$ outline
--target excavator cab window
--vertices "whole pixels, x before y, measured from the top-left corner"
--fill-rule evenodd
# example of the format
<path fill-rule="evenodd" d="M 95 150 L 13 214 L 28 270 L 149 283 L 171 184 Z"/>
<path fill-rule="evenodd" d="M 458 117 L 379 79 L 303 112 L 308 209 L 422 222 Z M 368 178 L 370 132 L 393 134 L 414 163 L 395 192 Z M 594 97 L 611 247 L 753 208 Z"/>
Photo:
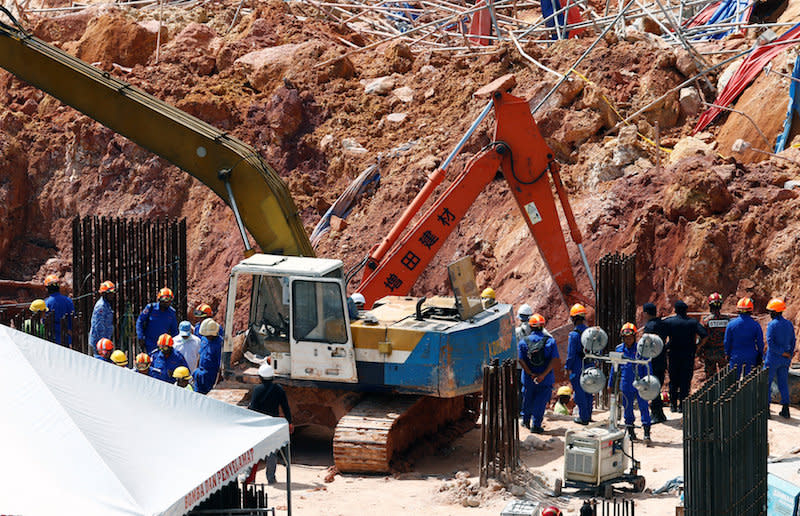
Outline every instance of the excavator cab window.
<path fill-rule="evenodd" d="M 308 280 L 294 280 L 292 284 L 292 306 L 293 322 L 292 326 L 293 336 L 296 341 L 304 341 L 325 342 L 341 344 L 347 343 L 348 339 L 345 315 L 340 284 L 332 282 L 320 282 Z"/>
<path fill-rule="evenodd" d="M 289 333 L 288 278 L 275 276 L 254 276 L 253 298 L 251 302 L 251 327 L 255 326 L 266 340 L 288 342 Z"/>

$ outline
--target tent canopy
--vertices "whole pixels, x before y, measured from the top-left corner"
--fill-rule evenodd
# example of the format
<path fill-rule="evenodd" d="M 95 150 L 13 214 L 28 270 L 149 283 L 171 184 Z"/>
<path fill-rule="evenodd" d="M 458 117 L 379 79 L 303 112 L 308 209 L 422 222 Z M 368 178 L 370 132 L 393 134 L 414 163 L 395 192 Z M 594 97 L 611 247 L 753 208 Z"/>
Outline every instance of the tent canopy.
<path fill-rule="evenodd" d="M 269 453 L 285 445 L 290 440 L 286 419 L 269 417 L 197 394 L 0 325 L 0 505 L 0 514 L 48 515 L 55 514 L 79 514 L 182 515 Z"/>

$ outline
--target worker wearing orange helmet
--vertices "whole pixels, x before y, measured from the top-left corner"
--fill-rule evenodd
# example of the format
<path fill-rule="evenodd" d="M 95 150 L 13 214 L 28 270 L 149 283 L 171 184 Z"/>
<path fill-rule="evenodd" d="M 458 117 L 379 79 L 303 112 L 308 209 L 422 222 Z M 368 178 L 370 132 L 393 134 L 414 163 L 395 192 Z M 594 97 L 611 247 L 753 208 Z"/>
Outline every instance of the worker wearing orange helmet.
<path fill-rule="evenodd" d="M 99 298 L 95 304 L 93 309 L 89 334 L 89 343 L 91 350 L 95 347 L 98 341 L 103 338 L 113 339 L 114 335 L 114 312 L 112 304 L 115 294 L 116 288 L 114 283 L 110 281 L 103 281 L 98 289 Z"/>
<path fill-rule="evenodd" d="M 157 341 L 157 348 L 151 356 L 152 360 L 150 370 L 153 377 L 169 383 L 175 383 L 174 372 L 177 368 L 182 366 L 188 369 L 188 365 L 182 355 L 178 352 L 174 350 L 174 343 L 172 337 L 168 334 L 161 334 Z"/>
<path fill-rule="evenodd" d="M 637 439 L 634 429 L 635 417 L 632 403 L 637 402 L 640 412 L 641 420 L 644 431 L 644 441 L 650 441 L 650 433 L 651 419 L 647 401 L 643 399 L 633 384 L 635 380 L 651 374 L 649 365 L 627 363 L 619 365 L 619 371 L 613 370 L 609 377 L 609 388 L 614 387 L 615 373 L 619 374 L 619 388 L 621 395 L 621 403 L 623 407 L 624 419 L 631 440 Z M 628 322 L 623 325 L 620 331 L 621 343 L 616 347 L 615 352 L 621 352 L 624 358 L 636 360 L 644 360 L 637 350 L 636 341 L 637 327 L 632 323 Z"/>
<path fill-rule="evenodd" d="M 114 349 L 114 343 L 109 339 L 103 338 L 98 341 L 95 348 L 95 358 L 111 363 L 111 355 Z"/>
<path fill-rule="evenodd" d="M 147 353 L 152 355 L 156 349 L 159 337 L 163 334 L 174 335 L 178 334 L 178 323 L 175 309 L 171 305 L 174 295 L 171 289 L 164 287 L 158 293 L 157 298 L 157 302 L 146 305 L 137 319 L 136 326 L 137 338 L 140 344 Z"/>
<path fill-rule="evenodd" d="M 743 297 L 737 303 L 737 310 L 739 315 L 728 323 L 724 337 L 724 345 L 725 353 L 729 363 L 729 367 L 745 374 L 749 373 L 752 368 L 761 365 L 763 361 L 764 341 L 762 328 L 759 323 L 752 318 L 754 307 L 752 299 L 748 297 Z"/>
<path fill-rule="evenodd" d="M 588 425 L 591 420 L 593 400 L 593 396 L 585 392 L 580 385 L 580 378 L 583 371 L 585 355 L 581 341 L 581 335 L 587 328 L 585 323 L 587 310 L 582 304 L 575 304 L 570 309 L 570 318 L 573 324 L 573 330 L 569 333 L 567 353 L 565 365 L 573 391 L 573 396 L 578 409 L 578 416 L 574 421 L 579 424 Z"/>
<path fill-rule="evenodd" d="M 795 348 L 796 341 L 793 324 L 782 316 L 786 308 L 785 302 L 778 298 L 772 298 L 767 305 L 767 309 L 772 319 L 768 325 L 766 333 L 767 349 L 765 364 L 768 369 L 768 387 L 771 391 L 772 379 L 776 379 L 781 398 L 782 409 L 779 415 L 785 418 L 790 418 L 789 407 L 790 402 L 788 380 L 788 371 Z"/>
<path fill-rule="evenodd" d="M 209 304 L 205 303 L 200 303 L 195 309 L 193 313 L 197 321 L 194 327 L 193 334 L 201 339 L 200 328 L 203 321 L 214 316 L 215 312 Z M 224 339 L 224 330 L 222 325 L 219 325 L 219 336 Z M 362 300 L 363 296 L 361 296 Z"/>
<path fill-rule="evenodd" d="M 543 433 L 542 423 L 545 409 L 551 398 L 555 377 L 553 371 L 558 364 L 559 356 L 555 340 L 552 336 L 545 335 L 544 330 L 545 318 L 539 314 L 533 314 L 528 321 L 533 332 L 518 343 L 518 360 L 522 370 L 522 402 L 521 413 L 523 427 L 530 428 L 533 433 Z"/>
<path fill-rule="evenodd" d="M 710 314 L 704 317 L 701 322 L 708 332 L 707 338 L 702 341 L 699 347 L 699 353 L 704 363 L 705 374 L 707 379 L 718 371 L 727 367 L 727 361 L 724 348 L 724 339 L 725 331 L 730 320 L 730 316 L 721 313 L 723 298 L 719 293 L 715 292 L 709 295 L 708 300 Z"/>
<path fill-rule="evenodd" d="M 682 402 L 690 393 L 691 382 L 694 371 L 694 363 L 698 341 L 707 338 L 707 331 L 698 320 L 688 316 L 688 305 L 680 299 L 674 303 L 675 314 L 663 320 L 669 336 L 666 346 L 668 350 L 668 368 L 670 380 L 669 387 L 672 412 L 682 412 Z"/>
<path fill-rule="evenodd" d="M 144 375 L 152 376 L 151 371 L 152 358 L 146 353 L 139 353 L 135 359 L 135 367 L 137 372 Z"/>
<path fill-rule="evenodd" d="M 45 279 L 44 283 L 48 292 L 48 296 L 45 300 L 46 305 L 53 320 L 53 341 L 58 344 L 68 347 L 72 347 L 72 316 L 74 312 L 74 305 L 72 299 L 60 293 L 60 278 L 55 274 L 50 274 Z M 62 341 L 62 320 L 65 326 L 64 333 L 65 338 L 63 344 Z"/>

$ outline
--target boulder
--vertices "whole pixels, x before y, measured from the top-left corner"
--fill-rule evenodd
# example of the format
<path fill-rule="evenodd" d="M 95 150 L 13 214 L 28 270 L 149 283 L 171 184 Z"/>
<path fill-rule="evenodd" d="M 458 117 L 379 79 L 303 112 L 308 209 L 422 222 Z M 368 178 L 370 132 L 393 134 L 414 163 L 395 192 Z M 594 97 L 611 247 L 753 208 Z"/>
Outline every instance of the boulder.
<path fill-rule="evenodd" d="M 296 61 L 296 55 L 305 44 L 287 44 L 265 48 L 245 54 L 234 61 L 234 69 L 244 74 L 252 87 L 259 91 L 268 91 L 274 83 L 282 79 L 285 73 Z"/>
<path fill-rule="evenodd" d="M 702 100 L 695 87 L 687 87 L 680 90 L 679 99 L 681 114 L 685 117 L 693 117 L 699 113 L 703 106 Z"/>

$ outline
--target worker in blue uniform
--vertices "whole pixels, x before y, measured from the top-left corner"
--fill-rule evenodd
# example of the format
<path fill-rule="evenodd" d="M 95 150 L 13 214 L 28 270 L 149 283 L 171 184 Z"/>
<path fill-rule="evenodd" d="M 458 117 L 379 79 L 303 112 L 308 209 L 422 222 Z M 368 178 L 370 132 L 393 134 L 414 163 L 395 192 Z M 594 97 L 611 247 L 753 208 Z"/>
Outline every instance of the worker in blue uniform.
<path fill-rule="evenodd" d="M 570 317 L 574 326 L 573 330 L 569 333 L 567 355 L 565 366 L 573 391 L 573 395 L 579 414 L 574 420 L 577 424 L 588 425 L 591 421 L 593 396 L 585 392 L 580 385 L 580 378 L 583 371 L 585 353 L 582 345 L 581 338 L 583 331 L 587 329 L 585 322 L 587 311 L 582 304 L 574 304 L 570 310 Z"/>
<path fill-rule="evenodd" d="M 175 309 L 171 306 L 174 296 L 172 290 L 165 287 L 160 290 L 157 297 L 157 302 L 146 305 L 137 319 L 136 324 L 136 331 L 140 346 L 149 354 L 152 356 L 156 349 L 159 337 L 163 334 L 176 335 L 178 332 L 178 323 Z"/>
<path fill-rule="evenodd" d="M 204 303 L 200 303 L 195 309 L 193 313 L 198 322 L 195 324 L 193 332 L 198 338 L 201 337 L 200 328 L 204 320 L 214 317 L 214 312 L 210 305 Z M 224 338 L 224 328 L 219 324 L 219 336 Z"/>
<path fill-rule="evenodd" d="M 173 376 L 174 370 L 180 366 L 189 367 L 185 359 L 179 352 L 174 350 L 174 342 L 170 335 L 165 333 L 160 336 L 157 341 L 157 348 L 151 356 L 152 360 L 150 368 L 150 376 L 169 383 L 175 383 L 176 379 Z"/>
<path fill-rule="evenodd" d="M 670 339 L 665 343 L 668 351 L 668 368 L 670 380 L 669 390 L 672 412 L 682 412 L 682 402 L 690 394 L 691 382 L 694 372 L 694 365 L 698 341 L 707 337 L 708 333 L 698 320 L 688 316 L 688 305 L 681 300 L 674 302 L 675 315 L 662 320 Z"/>
<path fill-rule="evenodd" d="M 65 336 L 65 340 L 62 344 L 62 318 L 67 315 L 71 316 L 74 312 L 74 305 L 72 299 L 60 293 L 60 281 L 57 275 L 51 274 L 46 277 L 44 282 L 48 292 L 48 297 L 44 299 L 48 310 L 53 318 L 54 342 L 71 348 L 72 342 L 72 317 L 67 317 L 64 321 L 66 327 Z"/>
<path fill-rule="evenodd" d="M 751 315 L 753 311 L 753 301 L 749 298 L 741 298 L 737 303 L 738 316 L 728 323 L 725 331 L 724 342 L 724 348 L 730 368 L 747 375 L 752 368 L 762 364 L 764 344 L 763 333 L 760 324 L 753 319 Z"/>
<path fill-rule="evenodd" d="M 619 365 L 619 387 L 624 414 L 624 421 L 632 441 L 638 440 L 634 430 L 635 417 L 633 409 L 634 400 L 638 403 L 644 434 L 644 440 L 649 443 L 651 422 L 650 413 L 647 401 L 639 395 L 638 390 L 633 386 L 635 379 L 650 375 L 650 365 L 628 363 Z M 645 360 L 637 353 L 636 340 L 637 329 L 633 323 L 625 323 L 620 332 L 622 343 L 617 346 L 615 351 L 622 353 L 624 358 L 636 360 Z M 616 370 L 612 370 L 612 374 L 609 377 L 609 388 L 613 388 Z"/>
<path fill-rule="evenodd" d="M 97 343 L 95 347 L 95 353 L 94 357 L 103 361 L 111 363 L 110 357 L 114 349 L 114 345 L 112 341 L 106 338 L 101 338 Z"/>
<path fill-rule="evenodd" d="M 768 369 L 768 386 L 770 390 L 774 379 L 776 379 L 781 398 L 782 409 L 779 416 L 789 419 L 789 407 L 790 400 L 788 382 L 788 373 L 791 360 L 794 352 L 796 341 L 793 324 L 782 316 L 786 308 L 784 301 L 775 297 L 767 305 L 767 309 L 772 319 L 768 325 L 766 333 L 767 349 L 765 364 Z M 768 401 L 772 395 L 768 393 Z"/>
<path fill-rule="evenodd" d="M 203 394 L 207 394 L 213 387 L 216 382 L 220 368 L 222 352 L 223 341 L 219 334 L 220 329 L 218 324 L 213 319 L 207 318 L 202 323 L 200 328 L 201 342 L 199 355 L 198 366 L 192 374 L 194 379 L 196 392 Z"/>
<path fill-rule="evenodd" d="M 521 410 L 522 424 L 525 428 L 530 428 L 532 432 L 540 434 L 544 432 L 542 425 L 544 413 L 547 405 L 551 398 L 555 377 L 553 372 L 558 363 L 559 355 L 555 340 L 552 336 L 545 335 L 544 330 L 545 318 L 539 314 L 534 314 L 530 319 L 529 323 L 532 329 L 532 333 L 520 342 L 518 358 L 522 370 L 522 393 L 523 401 Z"/>

